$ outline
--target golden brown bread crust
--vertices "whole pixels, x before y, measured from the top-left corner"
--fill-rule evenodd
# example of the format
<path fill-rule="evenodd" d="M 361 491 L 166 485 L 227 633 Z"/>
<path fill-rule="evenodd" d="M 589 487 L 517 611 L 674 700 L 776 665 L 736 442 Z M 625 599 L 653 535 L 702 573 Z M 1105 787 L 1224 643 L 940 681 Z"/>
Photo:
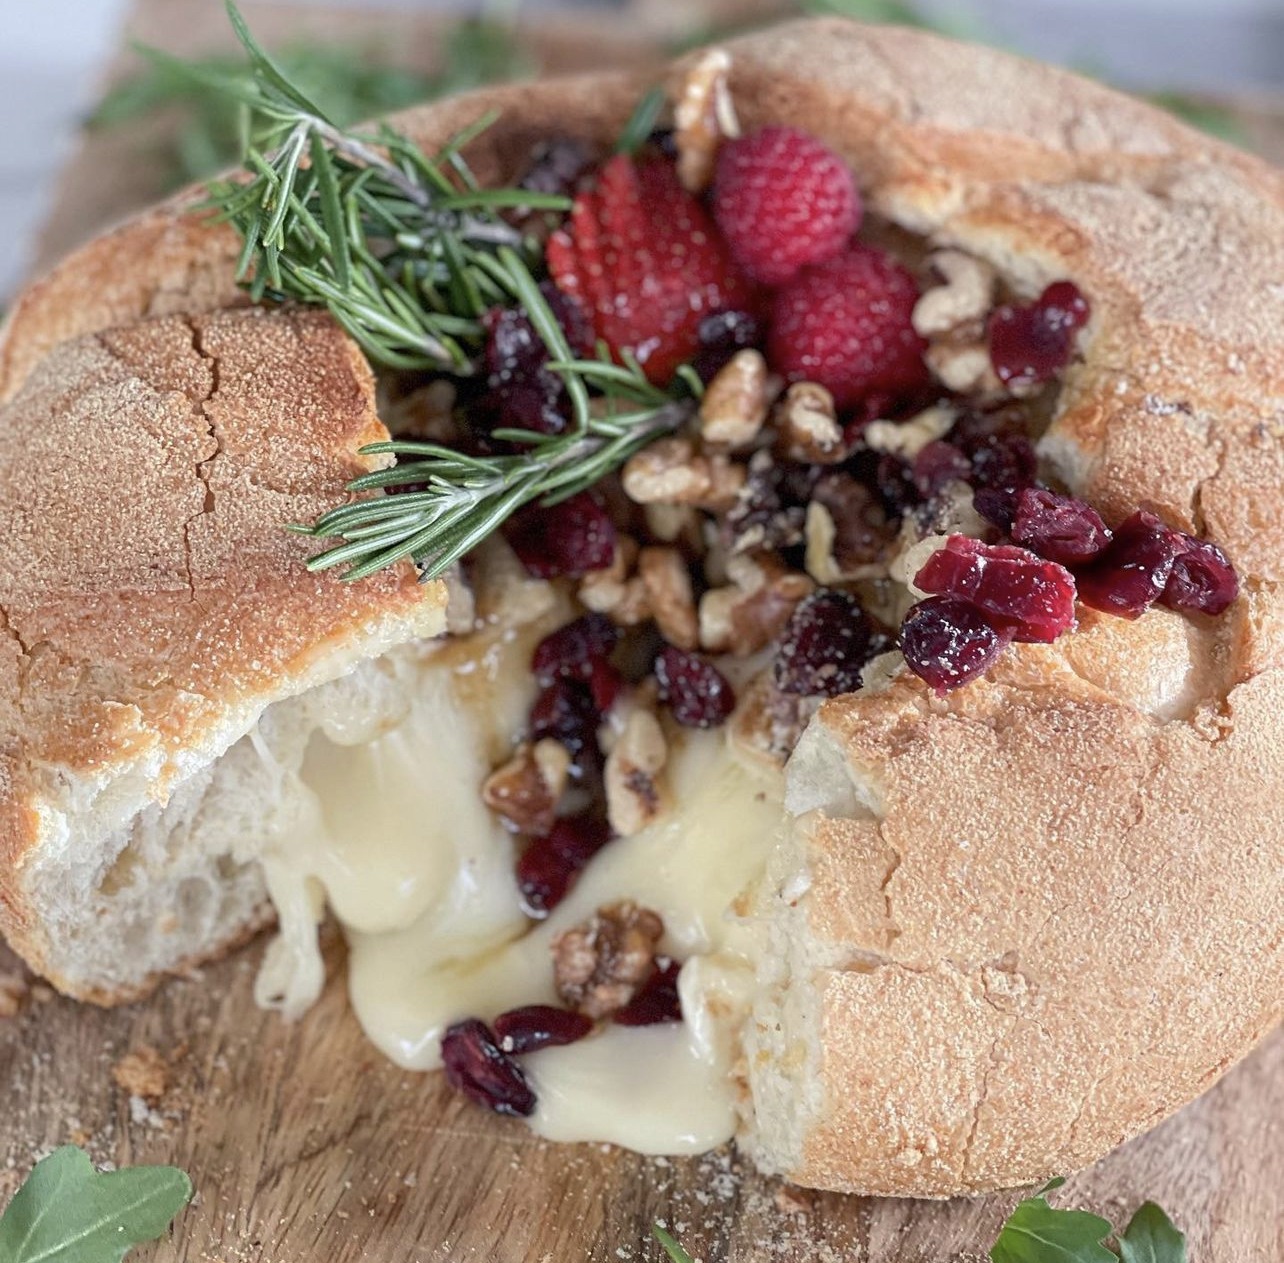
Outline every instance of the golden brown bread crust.
<path fill-rule="evenodd" d="M 1185 634 L 1164 613 L 1106 627 L 1098 619 L 1054 648 L 1023 646 L 990 678 L 937 703 L 914 681 L 828 704 L 820 718 L 853 765 L 886 785 L 882 822 L 808 819 L 811 883 L 803 909 L 819 942 L 845 961 L 822 974 L 825 1105 L 789 1175 L 804 1184 L 929 1196 L 1026 1180 L 1085 1162 L 1193 1097 L 1280 1017 L 1284 820 L 1275 790 L 1283 777 L 1280 582 L 1284 560 L 1284 177 L 1251 158 L 1193 133 L 1162 113 L 1071 75 L 921 34 L 831 22 L 802 23 L 733 42 L 733 94 L 745 125 L 789 121 L 824 137 L 852 162 L 872 209 L 934 239 L 991 258 L 1026 293 L 1061 275 L 1075 279 L 1094 304 L 1085 362 L 1071 372 L 1044 449 L 1067 482 L 1115 518 L 1141 504 L 1223 543 L 1247 579 L 1248 594 L 1222 626 Z M 12 397 L 48 350 L 66 338 L 165 310 L 203 311 L 235 303 L 228 233 L 191 225 L 176 202 L 85 248 L 21 299 L 0 346 L 0 398 Z M 504 114 L 473 155 L 485 179 L 510 175 L 532 137 L 555 131 L 606 144 L 636 99 L 637 80 L 610 76 L 484 92 L 401 116 L 400 125 L 428 148 L 493 105 Z M 7 837 L 28 829 L 9 763 L 0 765 Z M 25 643 L 14 632 L 4 644 L 12 680 Z"/>
<path fill-rule="evenodd" d="M 307 521 L 342 498 L 344 483 L 370 466 L 355 449 L 387 434 L 374 412 L 372 373 L 353 343 L 324 313 L 248 309 L 159 318 L 65 342 L 38 364 L 0 414 L 0 531 L 7 541 L 0 590 L 4 658 L 0 670 L 0 925 L 14 946 L 38 963 L 46 954 L 23 882 L 24 863 L 42 835 L 39 813 L 55 802 L 68 779 L 92 786 L 129 767 L 146 767 L 150 798 L 162 800 L 201 749 L 218 740 L 231 716 L 268 703 L 328 657 L 340 656 L 380 620 L 429 624 L 444 602 L 438 585 L 422 588 L 408 565 L 357 588 L 302 567 L 315 544 L 283 530 L 289 521 Z"/>

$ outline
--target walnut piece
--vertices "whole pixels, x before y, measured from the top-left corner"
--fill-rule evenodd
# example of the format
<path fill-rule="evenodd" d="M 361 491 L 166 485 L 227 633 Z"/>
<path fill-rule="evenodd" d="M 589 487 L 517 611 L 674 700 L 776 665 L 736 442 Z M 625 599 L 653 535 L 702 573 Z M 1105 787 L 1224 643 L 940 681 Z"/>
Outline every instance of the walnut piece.
<path fill-rule="evenodd" d="M 779 431 L 781 451 L 787 459 L 810 464 L 830 464 L 843 460 L 847 453 L 833 398 L 827 389 L 817 383 L 802 381 L 790 385 L 776 411 L 776 420 Z"/>
<path fill-rule="evenodd" d="M 690 571 L 680 552 L 672 547 L 644 547 L 639 554 L 638 569 L 652 614 L 661 633 L 670 643 L 688 651 L 695 649 L 698 642 L 698 624 Z"/>
<path fill-rule="evenodd" d="M 555 986 L 562 1002 L 595 1020 L 605 1018 L 628 1004 L 654 972 L 656 949 L 665 929 L 660 915 L 627 899 L 601 908 L 586 922 L 559 933 L 552 941 Z"/>
<path fill-rule="evenodd" d="M 506 826 L 519 833 L 537 836 L 547 834 L 555 822 L 556 808 L 566 785 L 571 759 L 565 747 L 552 738 L 545 738 L 534 744 L 523 743 L 509 761 L 491 773 L 482 786 L 482 798 L 485 804 L 500 817 Z"/>
<path fill-rule="evenodd" d="M 767 418 L 771 397 L 767 364 L 761 353 L 753 349 L 745 349 L 736 353 L 709 383 L 702 398 L 699 412 L 701 435 L 705 442 L 735 449 L 750 446 L 757 438 Z"/>
<path fill-rule="evenodd" d="M 1002 393 L 1002 385 L 992 367 L 988 348 L 984 342 L 968 342 L 959 344 L 944 341 L 931 344 L 923 357 L 939 382 L 955 392 L 979 394 L 988 398 Z"/>
<path fill-rule="evenodd" d="M 588 610 L 606 614 L 619 626 L 636 626 L 651 617 L 651 607 L 646 585 L 641 577 L 634 573 L 639 548 L 632 538 L 621 535 L 617 539 L 614 557 L 609 567 L 586 574 L 579 584 L 578 595 L 581 602 Z"/>
<path fill-rule="evenodd" d="M 696 453 L 693 442 L 685 438 L 671 437 L 657 440 L 630 458 L 623 468 L 622 485 L 627 495 L 638 504 L 694 504 L 703 499 L 712 489 L 712 479 L 708 459 Z"/>
<path fill-rule="evenodd" d="M 937 335 L 950 332 L 967 323 L 984 320 L 993 306 L 996 278 L 994 269 L 987 263 L 961 251 L 947 249 L 934 252 L 928 260 L 931 267 L 946 279 L 942 283 L 926 290 L 916 303 L 911 318 L 914 329 L 922 337 L 930 339 Z"/>
<path fill-rule="evenodd" d="M 937 404 L 923 410 L 905 421 L 873 420 L 861 431 L 861 438 L 865 445 L 878 452 L 896 455 L 911 462 L 928 443 L 945 438 L 958 418 L 958 409 L 948 404 Z"/>
<path fill-rule="evenodd" d="M 608 821 L 617 834 L 627 837 L 638 833 L 655 819 L 662 810 L 664 797 L 659 777 L 667 761 L 668 747 L 663 731 L 654 713 L 641 707 L 634 707 L 629 713 L 607 759 L 604 774 Z"/>
<path fill-rule="evenodd" d="M 727 82 L 732 59 L 724 49 L 714 48 L 704 53 L 688 73 L 675 109 L 675 143 L 678 151 L 677 172 L 683 187 L 694 193 L 702 192 L 712 179 L 718 147 L 723 137 L 736 138 L 740 132 Z"/>
<path fill-rule="evenodd" d="M 763 648 L 780 633 L 800 601 L 813 590 L 814 584 L 806 575 L 788 569 L 772 554 L 734 555 L 727 560 L 728 585 L 707 591 L 700 601 L 699 622 L 701 648 L 711 652 L 730 652 L 738 656 L 747 656 Z"/>

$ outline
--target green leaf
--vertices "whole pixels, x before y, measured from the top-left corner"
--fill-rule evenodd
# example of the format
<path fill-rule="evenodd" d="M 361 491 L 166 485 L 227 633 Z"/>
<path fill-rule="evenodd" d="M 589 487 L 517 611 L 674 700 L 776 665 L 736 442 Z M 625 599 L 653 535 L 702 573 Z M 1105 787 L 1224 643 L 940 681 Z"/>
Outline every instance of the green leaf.
<path fill-rule="evenodd" d="M 1187 1263 L 1186 1237 L 1179 1231 L 1161 1208 L 1153 1202 L 1146 1202 L 1137 1211 L 1118 1241 L 1122 1263 Z"/>
<path fill-rule="evenodd" d="M 1119 1263 L 1118 1256 L 1101 1243 L 1113 1230 L 1109 1221 L 1084 1211 L 1062 1210 L 1050 1207 L 1043 1194 L 1064 1182 L 1054 1180 L 1038 1194 L 1019 1203 L 1004 1225 L 990 1253 L 991 1263 Z"/>
<path fill-rule="evenodd" d="M 677 1242 L 675 1238 L 664 1229 L 657 1224 L 652 1227 L 653 1236 L 664 1249 L 673 1263 L 695 1263 L 687 1251 Z"/>
<path fill-rule="evenodd" d="M 85 1153 L 74 1146 L 63 1146 L 37 1164 L 0 1219 L 0 1259 L 7 1263 L 119 1263 L 132 1246 L 159 1239 L 192 1195 L 192 1185 L 186 1174 L 173 1167 L 148 1166 L 98 1173 Z"/>

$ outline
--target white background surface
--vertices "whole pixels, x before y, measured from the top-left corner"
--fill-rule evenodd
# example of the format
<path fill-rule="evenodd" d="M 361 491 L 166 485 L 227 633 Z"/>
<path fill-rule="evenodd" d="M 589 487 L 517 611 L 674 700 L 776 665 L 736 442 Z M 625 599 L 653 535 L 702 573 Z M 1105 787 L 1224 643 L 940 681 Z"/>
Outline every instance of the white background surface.
<path fill-rule="evenodd" d="M 926 11 L 963 16 L 963 23 L 1033 55 L 1090 68 L 1130 86 L 1218 89 L 1284 87 L 1284 0 L 920 0 Z M 51 180 L 73 141 L 78 121 L 95 97 L 102 67 L 116 43 L 128 0 L 0 0 L 0 299 L 21 276 L 31 233 L 42 212 Z M 476 8 L 463 0 L 330 0 L 365 8 Z"/>

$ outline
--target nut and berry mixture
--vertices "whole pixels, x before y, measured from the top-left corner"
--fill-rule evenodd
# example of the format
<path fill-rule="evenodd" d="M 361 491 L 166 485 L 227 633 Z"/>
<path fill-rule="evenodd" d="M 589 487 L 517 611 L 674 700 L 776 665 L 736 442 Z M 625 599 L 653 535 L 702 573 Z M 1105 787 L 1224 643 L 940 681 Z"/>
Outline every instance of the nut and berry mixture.
<path fill-rule="evenodd" d="M 1091 506 L 1043 480 L 1035 446 L 1091 322 L 1091 297 L 1063 278 L 1034 295 L 1012 293 L 990 263 L 955 249 L 933 249 L 864 214 L 860 175 L 820 139 L 780 125 L 741 135 L 718 75 L 699 68 L 677 112 L 678 127 L 596 163 L 575 144 L 554 138 L 536 155 L 523 187 L 571 196 L 570 214 L 540 222 L 546 268 L 538 287 L 574 354 L 602 349 L 663 389 L 681 374 L 693 387 L 683 418 L 588 489 L 522 508 L 505 523 L 504 537 L 530 575 L 559 585 L 574 601 L 577 616 L 541 640 L 530 663 L 538 688 L 522 740 L 482 787 L 486 803 L 522 841 L 516 879 L 529 917 L 547 918 L 599 850 L 643 829 L 667 808 L 666 764 L 684 729 L 715 729 L 753 709 L 736 734 L 781 763 L 822 701 L 857 689 L 876 658 L 883 676 L 904 666 L 939 696 L 977 679 L 1015 642 L 1050 643 L 1075 629 L 1077 604 L 1132 620 L 1157 603 L 1196 618 L 1220 615 L 1237 597 L 1236 571 L 1217 544 L 1185 535 L 1143 509 L 1111 525 Z M 555 937 L 551 965 L 564 1008 L 538 1005 L 452 1026 L 442 1048 L 450 1082 L 496 1112 L 529 1115 L 537 1103 L 516 1056 L 585 1038 L 599 1023 L 644 1024 L 681 1020 L 676 961 L 663 954 L 664 923 L 656 912 L 624 900 Z M 517 431 L 559 435 L 572 427 L 571 399 L 544 337 L 520 306 L 490 312 L 484 374 L 442 395 L 420 431 L 436 441 L 484 453 L 522 450 Z"/>

